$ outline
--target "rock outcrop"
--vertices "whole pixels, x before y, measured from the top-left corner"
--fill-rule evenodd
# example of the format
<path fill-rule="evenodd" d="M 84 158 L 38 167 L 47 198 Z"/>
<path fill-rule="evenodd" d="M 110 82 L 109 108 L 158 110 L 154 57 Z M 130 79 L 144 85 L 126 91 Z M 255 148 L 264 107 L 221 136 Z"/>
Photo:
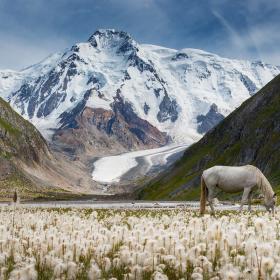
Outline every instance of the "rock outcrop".
<path fill-rule="evenodd" d="M 53 144 L 61 148 L 66 152 L 76 156 L 84 153 L 94 156 L 102 155 L 109 150 L 113 153 L 139 149 L 152 148 L 166 145 L 170 139 L 166 133 L 162 133 L 148 122 L 138 117 L 133 110 L 132 105 L 121 98 L 118 94 L 112 105 L 112 110 L 107 110 L 100 108 L 96 108 L 82 107 L 82 104 L 73 111 L 63 116 L 62 121 L 66 124 L 56 131 L 53 137 Z"/>
<path fill-rule="evenodd" d="M 205 133 L 210 130 L 214 127 L 220 122 L 224 119 L 224 116 L 218 112 L 218 108 L 216 104 L 214 103 L 213 103 L 210 108 L 207 114 L 205 115 L 201 115 L 197 116 L 198 128 L 197 127 L 198 132 L 202 134 Z"/>

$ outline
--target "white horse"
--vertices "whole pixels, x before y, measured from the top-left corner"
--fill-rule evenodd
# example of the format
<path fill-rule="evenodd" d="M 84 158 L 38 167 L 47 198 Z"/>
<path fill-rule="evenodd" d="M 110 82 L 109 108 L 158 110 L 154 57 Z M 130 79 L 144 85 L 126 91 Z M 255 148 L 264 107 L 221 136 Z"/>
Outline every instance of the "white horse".
<path fill-rule="evenodd" d="M 271 210 L 274 214 L 274 209 L 276 202 L 276 195 L 273 190 L 268 180 L 259 169 L 254 166 L 250 165 L 245 166 L 215 166 L 203 171 L 201 178 L 201 188 L 200 209 L 200 213 L 203 214 L 205 213 L 206 203 L 206 198 L 209 203 L 212 212 L 214 213 L 213 200 L 215 197 L 215 190 L 219 189 L 225 192 L 230 193 L 234 193 L 239 192 L 243 190 L 243 193 L 241 202 L 240 211 L 242 211 L 244 203 L 248 200 L 248 210 L 251 211 L 251 200 L 253 191 L 259 189 L 262 193 L 264 197 L 264 205 L 269 212 Z"/>

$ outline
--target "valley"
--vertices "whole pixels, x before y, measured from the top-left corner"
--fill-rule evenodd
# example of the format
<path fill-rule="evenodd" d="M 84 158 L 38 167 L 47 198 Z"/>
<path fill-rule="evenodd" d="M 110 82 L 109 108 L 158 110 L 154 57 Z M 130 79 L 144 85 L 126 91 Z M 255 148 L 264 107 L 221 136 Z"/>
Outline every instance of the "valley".
<path fill-rule="evenodd" d="M 280 73 L 280 67 L 259 61 L 252 61 L 223 58 L 215 54 L 196 49 L 184 48 L 179 50 L 137 42 L 128 32 L 111 29 L 98 29 L 86 41 L 77 43 L 62 51 L 52 54 L 38 63 L 18 71 L 8 70 L 0 70 L 0 95 L 17 115 L 34 126 L 44 148 L 36 160 L 28 160 L 16 166 L 27 181 L 22 185 L 26 191 L 33 186 L 39 187 L 37 196 L 47 188 L 69 192 L 78 195 L 118 195 L 130 193 L 144 186 L 152 179 L 151 184 L 171 168 L 173 163 L 180 164 L 185 150 L 205 137 L 222 122 L 245 101 L 250 99 L 272 79 Z M 184 185 L 186 168 L 179 177 L 178 189 L 171 184 L 167 191 L 161 191 L 160 198 L 181 199 L 186 195 L 179 195 L 185 192 L 189 185 Z M 151 195 L 153 189 L 144 189 L 141 198 L 157 198 Z M 9 150 L 25 150 L 15 141 L 16 148 L 11 141 Z M 0 160 L 7 162 L 7 155 L 4 151 L 0 156 Z M 4 136 L 6 122 L 10 123 L 9 119 L 5 119 L 2 124 Z M 15 163 L 16 152 L 9 161 Z M 0 182 L 7 189 L 8 181 Z M 170 183 L 160 181 L 164 188 Z M 195 176 L 192 186 L 198 184 Z M 18 185 L 13 178 L 12 186 Z M 26 141 L 30 141 L 29 135 Z"/>

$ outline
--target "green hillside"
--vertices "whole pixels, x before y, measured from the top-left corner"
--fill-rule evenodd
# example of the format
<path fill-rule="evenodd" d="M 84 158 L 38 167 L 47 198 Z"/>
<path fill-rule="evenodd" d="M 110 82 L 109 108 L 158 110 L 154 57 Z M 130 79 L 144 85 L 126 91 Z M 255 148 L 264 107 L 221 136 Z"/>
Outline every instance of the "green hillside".
<path fill-rule="evenodd" d="M 158 199 L 179 200 L 198 199 L 199 195 L 200 176 L 203 170 L 215 165 L 236 165 L 253 164 L 261 169 L 271 182 L 274 188 L 280 187 L 280 76 L 277 76 L 256 94 L 245 102 L 218 125 L 210 131 L 199 141 L 186 150 L 183 156 L 175 165 L 165 172 L 154 179 L 143 188 L 138 195 L 140 199 Z"/>
<path fill-rule="evenodd" d="M 28 166 L 32 167 L 36 165 L 40 165 L 42 161 L 49 157 L 50 155 L 46 142 L 34 126 L 24 119 L 11 108 L 9 104 L 0 98 L 0 199 L 4 199 L 11 195 L 14 189 L 18 189 L 22 197 L 27 197 L 44 196 L 44 192 L 45 190 L 38 187 L 32 178 L 25 173 L 23 166 Z"/>

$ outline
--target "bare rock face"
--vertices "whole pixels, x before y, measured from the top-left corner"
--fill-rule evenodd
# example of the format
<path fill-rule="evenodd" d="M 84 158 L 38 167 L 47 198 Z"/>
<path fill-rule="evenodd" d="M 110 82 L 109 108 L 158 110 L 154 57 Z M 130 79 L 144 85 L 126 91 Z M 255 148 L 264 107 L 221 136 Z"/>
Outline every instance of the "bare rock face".
<path fill-rule="evenodd" d="M 124 101 L 118 94 L 112 104 L 112 110 L 107 110 L 100 108 L 95 108 L 83 107 L 82 103 L 67 115 L 63 115 L 61 128 L 57 130 L 53 137 L 53 141 L 57 147 L 59 147 L 73 156 L 79 154 L 91 151 L 94 156 L 100 155 L 106 152 L 131 150 L 143 148 L 152 148 L 162 146 L 168 143 L 169 139 L 166 133 L 161 132 L 147 121 L 140 118 L 134 112 L 131 104 Z"/>
<path fill-rule="evenodd" d="M 200 133 L 204 133 L 208 131 L 214 127 L 221 121 L 224 119 L 224 116 L 218 112 L 218 108 L 216 104 L 214 103 L 213 103 L 210 108 L 210 109 L 206 115 L 201 115 L 197 116 L 197 121 L 199 125 L 198 126 L 197 131 Z"/>
<path fill-rule="evenodd" d="M 173 123 L 174 122 L 177 120 L 178 116 L 178 106 L 176 100 L 171 100 L 171 98 L 166 94 L 163 99 L 159 106 L 159 110 L 160 109 L 157 115 L 157 120 L 158 118 L 159 122 L 164 122 L 170 119 Z"/>
<path fill-rule="evenodd" d="M 137 146 L 142 146 L 140 145 L 146 146 L 151 148 L 166 145 L 169 139 L 165 133 L 161 132 L 155 127 L 151 125 L 148 121 L 142 119 L 134 112 L 131 104 L 122 100 L 121 96 L 117 95 L 114 102 L 112 106 L 117 122 L 111 122 L 113 129 L 117 132 L 122 130 L 123 126 L 118 125 L 124 123 L 127 125 L 124 127 L 135 140 L 131 143 Z M 121 135 L 124 133 L 120 133 L 120 137 Z"/>
<path fill-rule="evenodd" d="M 7 178 L 8 176 L 14 172 L 15 172 L 15 168 L 9 159 L 8 159 L 4 157 L 0 157 L 0 180 Z"/>

